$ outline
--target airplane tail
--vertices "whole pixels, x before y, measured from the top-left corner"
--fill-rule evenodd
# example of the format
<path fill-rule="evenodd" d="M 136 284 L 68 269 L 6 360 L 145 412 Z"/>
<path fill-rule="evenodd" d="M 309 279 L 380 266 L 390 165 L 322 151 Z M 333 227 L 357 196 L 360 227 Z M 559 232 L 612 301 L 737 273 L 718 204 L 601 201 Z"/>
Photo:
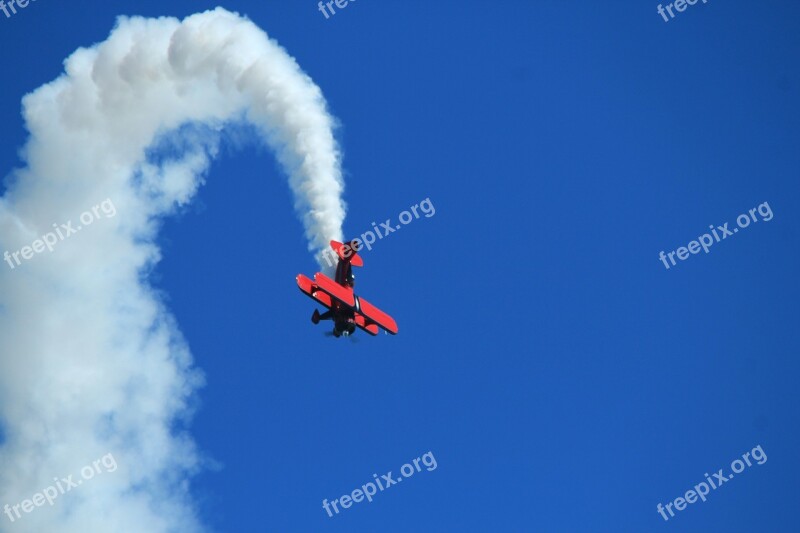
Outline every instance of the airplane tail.
<path fill-rule="evenodd" d="M 352 266 L 363 267 L 363 260 L 357 253 L 359 246 L 358 242 L 354 240 L 347 243 L 342 243 L 331 239 L 330 245 L 341 261 L 349 262 Z"/>

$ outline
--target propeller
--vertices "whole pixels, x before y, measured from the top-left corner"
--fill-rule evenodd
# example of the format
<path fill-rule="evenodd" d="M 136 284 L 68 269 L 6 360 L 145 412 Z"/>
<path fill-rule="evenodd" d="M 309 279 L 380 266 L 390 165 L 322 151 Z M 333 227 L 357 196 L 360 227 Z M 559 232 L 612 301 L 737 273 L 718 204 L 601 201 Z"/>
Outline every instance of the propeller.
<path fill-rule="evenodd" d="M 350 341 L 352 343 L 356 343 L 360 342 L 358 337 L 354 335 L 342 335 L 343 337 L 347 337 Z M 326 331 L 328 332 L 324 332 L 324 336 L 329 337 L 335 337 L 335 336 L 332 331 Z"/>

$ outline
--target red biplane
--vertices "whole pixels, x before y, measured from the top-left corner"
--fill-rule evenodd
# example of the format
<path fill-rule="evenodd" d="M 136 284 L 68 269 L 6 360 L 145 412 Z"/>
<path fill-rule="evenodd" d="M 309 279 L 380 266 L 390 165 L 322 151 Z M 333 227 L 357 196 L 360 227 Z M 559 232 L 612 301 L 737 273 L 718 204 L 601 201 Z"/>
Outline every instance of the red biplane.
<path fill-rule="evenodd" d="M 330 245 L 339 257 L 334 281 L 322 273 L 316 273 L 313 280 L 301 274 L 296 278 L 300 290 L 329 309 L 321 314 L 316 309 L 310 319 L 315 325 L 321 320 L 332 320 L 334 324 L 333 335 L 336 337 L 352 335 L 357 327 L 372 335 L 378 335 L 379 327 L 392 334 L 398 333 L 398 326 L 391 317 L 354 293 L 354 276 L 352 272 L 352 266 L 363 267 L 363 259 L 357 254 L 358 242 L 354 241 L 345 244 L 331 240 Z"/>

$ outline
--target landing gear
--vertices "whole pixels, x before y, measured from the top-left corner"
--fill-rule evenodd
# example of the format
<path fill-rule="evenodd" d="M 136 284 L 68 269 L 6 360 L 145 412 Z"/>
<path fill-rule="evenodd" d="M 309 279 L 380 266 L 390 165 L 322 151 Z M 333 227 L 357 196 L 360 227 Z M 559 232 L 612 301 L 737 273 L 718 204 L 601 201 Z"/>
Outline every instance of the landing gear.
<path fill-rule="evenodd" d="M 332 316 L 330 311 L 325 311 L 327 312 L 320 314 L 316 309 L 311 318 L 312 323 L 317 324 L 322 320 L 331 320 Z"/>

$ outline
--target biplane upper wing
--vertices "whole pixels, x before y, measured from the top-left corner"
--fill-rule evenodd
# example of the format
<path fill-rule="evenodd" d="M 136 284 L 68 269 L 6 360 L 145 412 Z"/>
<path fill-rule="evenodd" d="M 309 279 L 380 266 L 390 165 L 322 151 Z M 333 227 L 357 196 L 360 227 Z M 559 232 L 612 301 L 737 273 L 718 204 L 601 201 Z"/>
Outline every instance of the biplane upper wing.
<path fill-rule="evenodd" d="M 385 313 L 368 302 L 363 298 L 359 297 L 359 311 L 367 318 L 369 322 L 373 322 L 385 330 L 392 334 L 397 334 L 398 330 L 398 326 L 392 317 Z"/>
<path fill-rule="evenodd" d="M 351 308 L 355 308 L 355 299 L 352 290 L 345 288 L 321 273 L 317 273 L 314 278 L 314 282 L 318 288 L 334 298 L 340 301 Z"/>
<path fill-rule="evenodd" d="M 314 282 L 303 274 L 299 274 L 296 279 L 300 290 L 319 303 L 330 309 L 332 305 L 331 297 L 326 293 L 322 291 L 316 290 Z"/>

